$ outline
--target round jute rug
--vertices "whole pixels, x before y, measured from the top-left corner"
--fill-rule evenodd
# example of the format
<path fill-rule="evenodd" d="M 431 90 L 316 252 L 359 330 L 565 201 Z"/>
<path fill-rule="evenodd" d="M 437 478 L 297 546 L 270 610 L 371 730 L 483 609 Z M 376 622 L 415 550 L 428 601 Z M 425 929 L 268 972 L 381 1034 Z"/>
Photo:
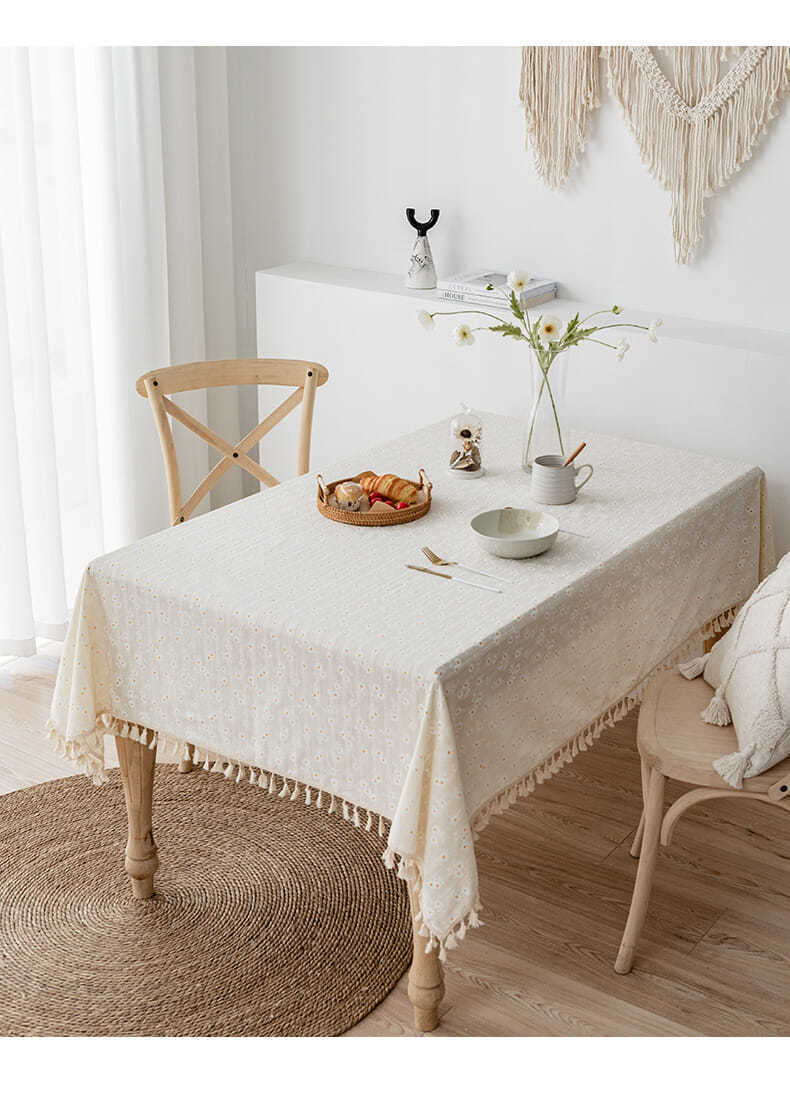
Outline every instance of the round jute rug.
<path fill-rule="evenodd" d="M 411 934 L 405 885 L 381 863 L 383 839 L 314 807 L 286 801 L 200 771 L 180 776 L 174 767 L 159 766 L 154 786 L 154 825 L 160 860 L 153 900 L 133 900 L 123 865 L 127 821 L 119 773 L 98 789 L 82 777 L 62 779 L 0 797 L 0 1035 L 296 1036 L 341 1034 L 369 1013 L 391 990 L 410 962 Z"/>

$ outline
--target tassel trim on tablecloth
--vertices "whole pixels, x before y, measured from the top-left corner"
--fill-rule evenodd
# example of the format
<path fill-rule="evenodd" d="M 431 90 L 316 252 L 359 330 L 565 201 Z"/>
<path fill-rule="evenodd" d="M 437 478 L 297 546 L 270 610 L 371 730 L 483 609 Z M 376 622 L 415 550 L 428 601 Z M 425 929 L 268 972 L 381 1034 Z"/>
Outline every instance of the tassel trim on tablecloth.
<path fill-rule="evenodd" d="M 97 717 L 95 729 L 101 733 L 132 740 L 152 749 L 158 745 L 170 750 L 175 757 L 192 762 L 207 772 L 221 775 L 226 779 L 238 783 L 245 781 L 269 794 L 293 802 L 303 796 L 305 805 L 326 808 L 328 815 L 339 814 L 346 821 L 367 831 L 375 829 L 380 837 L 386 838 L 389 828 L 389 821 L 381 815 L 362 807 L 343 797 L 326 792 L 314 786 L 260 767 L 242 763 L 230 757 L 190 745 L 187 741 L 123 720 L 105 712 Z M 66 741 L 51 723 L 46 733 L 57 753 L 75 763 L 98 786 L 109 780 L 101 758 L 80 747 L 77 741 Z"/>
<path fill-rule="evenodd" d="M 388 838 L 390 820 L 348 800 L 292 778 L 190 745 L 187 741 L 124 720 L 105 712 L 98 715 L 95 727 L 99 732 L 132 740 L 152 749 L 158 745 L 173 751 L 174 755 L 238 783 L 245 780 L 267 793 L 294 802 L 303 794 L 305 803 L 339 816 L 354 826 L 371 831 L 375 825 L 379 837 Z M 474 814 L 470 824 L 475 841 L 494 816 L 503 814 L 517 799 L 527 796 L 595 742 L 605 730 L 612 727 L 639 703 L 649 682 L 658 674 L 688 657 L 703 640 L 725 630 L 733 621 L 738 608 L 733 608 L 720 614 L 679 647 L 629 692 L 527 774 L 491 799 Z M 445 962 L 447 953 L 465 938 L 467 931 L 484 925 L 479 916 L 482 906 L 477 896 L 468 913 L 440 937 L 428 927 L 419 908 L 412 913 L 418 934 L 426 940 L 425 953 L 438 950 L 440 961 Z M 46 734 L 58 754 L 72 761 L 98 786 L 108 780 L 102 757 L 74 740 L 66 740 L 51 722 Z M 421 894 L 422 872 L 418 860 L 403 856 L 387 845 L 382 855 L 384 865 L 410 884 L 415 902 Z"/>
<path fill-rule="evenodd" d="M 636 685 L 598 717 L 530 771 L 486 803 L 474 813 L 470 824 L 475 840 L 494 816 L 501 815 L 520 798 L 527 796 L 571 762 L 580 752 L 584 752 L 597 741 L 604 731 L 612 727 L 640 703 L 647 687 L 656 676 L 690 656 L 703 641 L 723 631 L 731 625 L 737 613 L 737 606 L 720 613 L 667 657 Z"/>

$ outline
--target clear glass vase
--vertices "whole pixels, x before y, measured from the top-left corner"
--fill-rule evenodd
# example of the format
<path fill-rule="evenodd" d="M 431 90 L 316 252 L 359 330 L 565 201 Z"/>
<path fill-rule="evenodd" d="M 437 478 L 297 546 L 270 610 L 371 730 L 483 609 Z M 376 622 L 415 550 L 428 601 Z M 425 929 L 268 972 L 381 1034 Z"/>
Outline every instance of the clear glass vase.
<path fill-rule="evenodd" d="M 522 467 L 530 473 L 533 458 L 545 454 L 565 455 L 565 443 L 563 429 L 567 360 L 567 351 L 559 354 L 544 373 L 536 354 L 530 350 L 531 370 L 531 398 L 525 422 L 522 449 Z"/>

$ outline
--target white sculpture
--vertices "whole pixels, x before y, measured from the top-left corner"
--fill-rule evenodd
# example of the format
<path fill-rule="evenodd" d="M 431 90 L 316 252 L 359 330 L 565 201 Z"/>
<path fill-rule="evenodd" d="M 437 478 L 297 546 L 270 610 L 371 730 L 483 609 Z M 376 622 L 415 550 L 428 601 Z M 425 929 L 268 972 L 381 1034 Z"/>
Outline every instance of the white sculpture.
<path fill-rule="evenodd" d="M 416 221 L 414 208 L 407 208 L 406 213 L 410 225 L 417 230 L 417 236 L 412 251 L 409 269 L 406 280 L 406 286 L 411 289 L 423 290 L 436 288 L 437 282 L 436 273 L 430 245 L 426 233 L 437 224 L 440 211 L 432 208 L 430 220 L 424 223 Z"/>

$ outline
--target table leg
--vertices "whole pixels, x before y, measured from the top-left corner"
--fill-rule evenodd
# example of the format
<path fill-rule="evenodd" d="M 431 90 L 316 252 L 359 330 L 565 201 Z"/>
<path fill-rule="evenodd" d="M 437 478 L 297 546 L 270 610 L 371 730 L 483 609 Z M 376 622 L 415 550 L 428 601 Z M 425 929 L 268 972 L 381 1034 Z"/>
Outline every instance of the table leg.
<path fill-rule="evenodd" d="M 412 914 L 413 938 L 413 958 L 408 981 L 408 995 L 414 1009 L 415 1028 L 422 1032 L 430 1032 L 439 1025 L 438 1008 L 444 996 L 444 985 L 442 969 L 437 948 L 428 953 L 424 952 L 427 940 L 419 935 L 413 913 L 418 909 L 418 902 L 409 884 L 409 896 Z"/>
<path fill-rule="evenodd" d="M 128 823 L 128 836 L 125 861 L 126 871 L 131 880 L 133 896 L 138 899 L 149 899 L 154 893 L 153 880 L 158 864 L 157 849 L 152 832 L 152 798 L 156 753 L 156 749 L 123 737 L 115 737 L 125 795 Z"/>

